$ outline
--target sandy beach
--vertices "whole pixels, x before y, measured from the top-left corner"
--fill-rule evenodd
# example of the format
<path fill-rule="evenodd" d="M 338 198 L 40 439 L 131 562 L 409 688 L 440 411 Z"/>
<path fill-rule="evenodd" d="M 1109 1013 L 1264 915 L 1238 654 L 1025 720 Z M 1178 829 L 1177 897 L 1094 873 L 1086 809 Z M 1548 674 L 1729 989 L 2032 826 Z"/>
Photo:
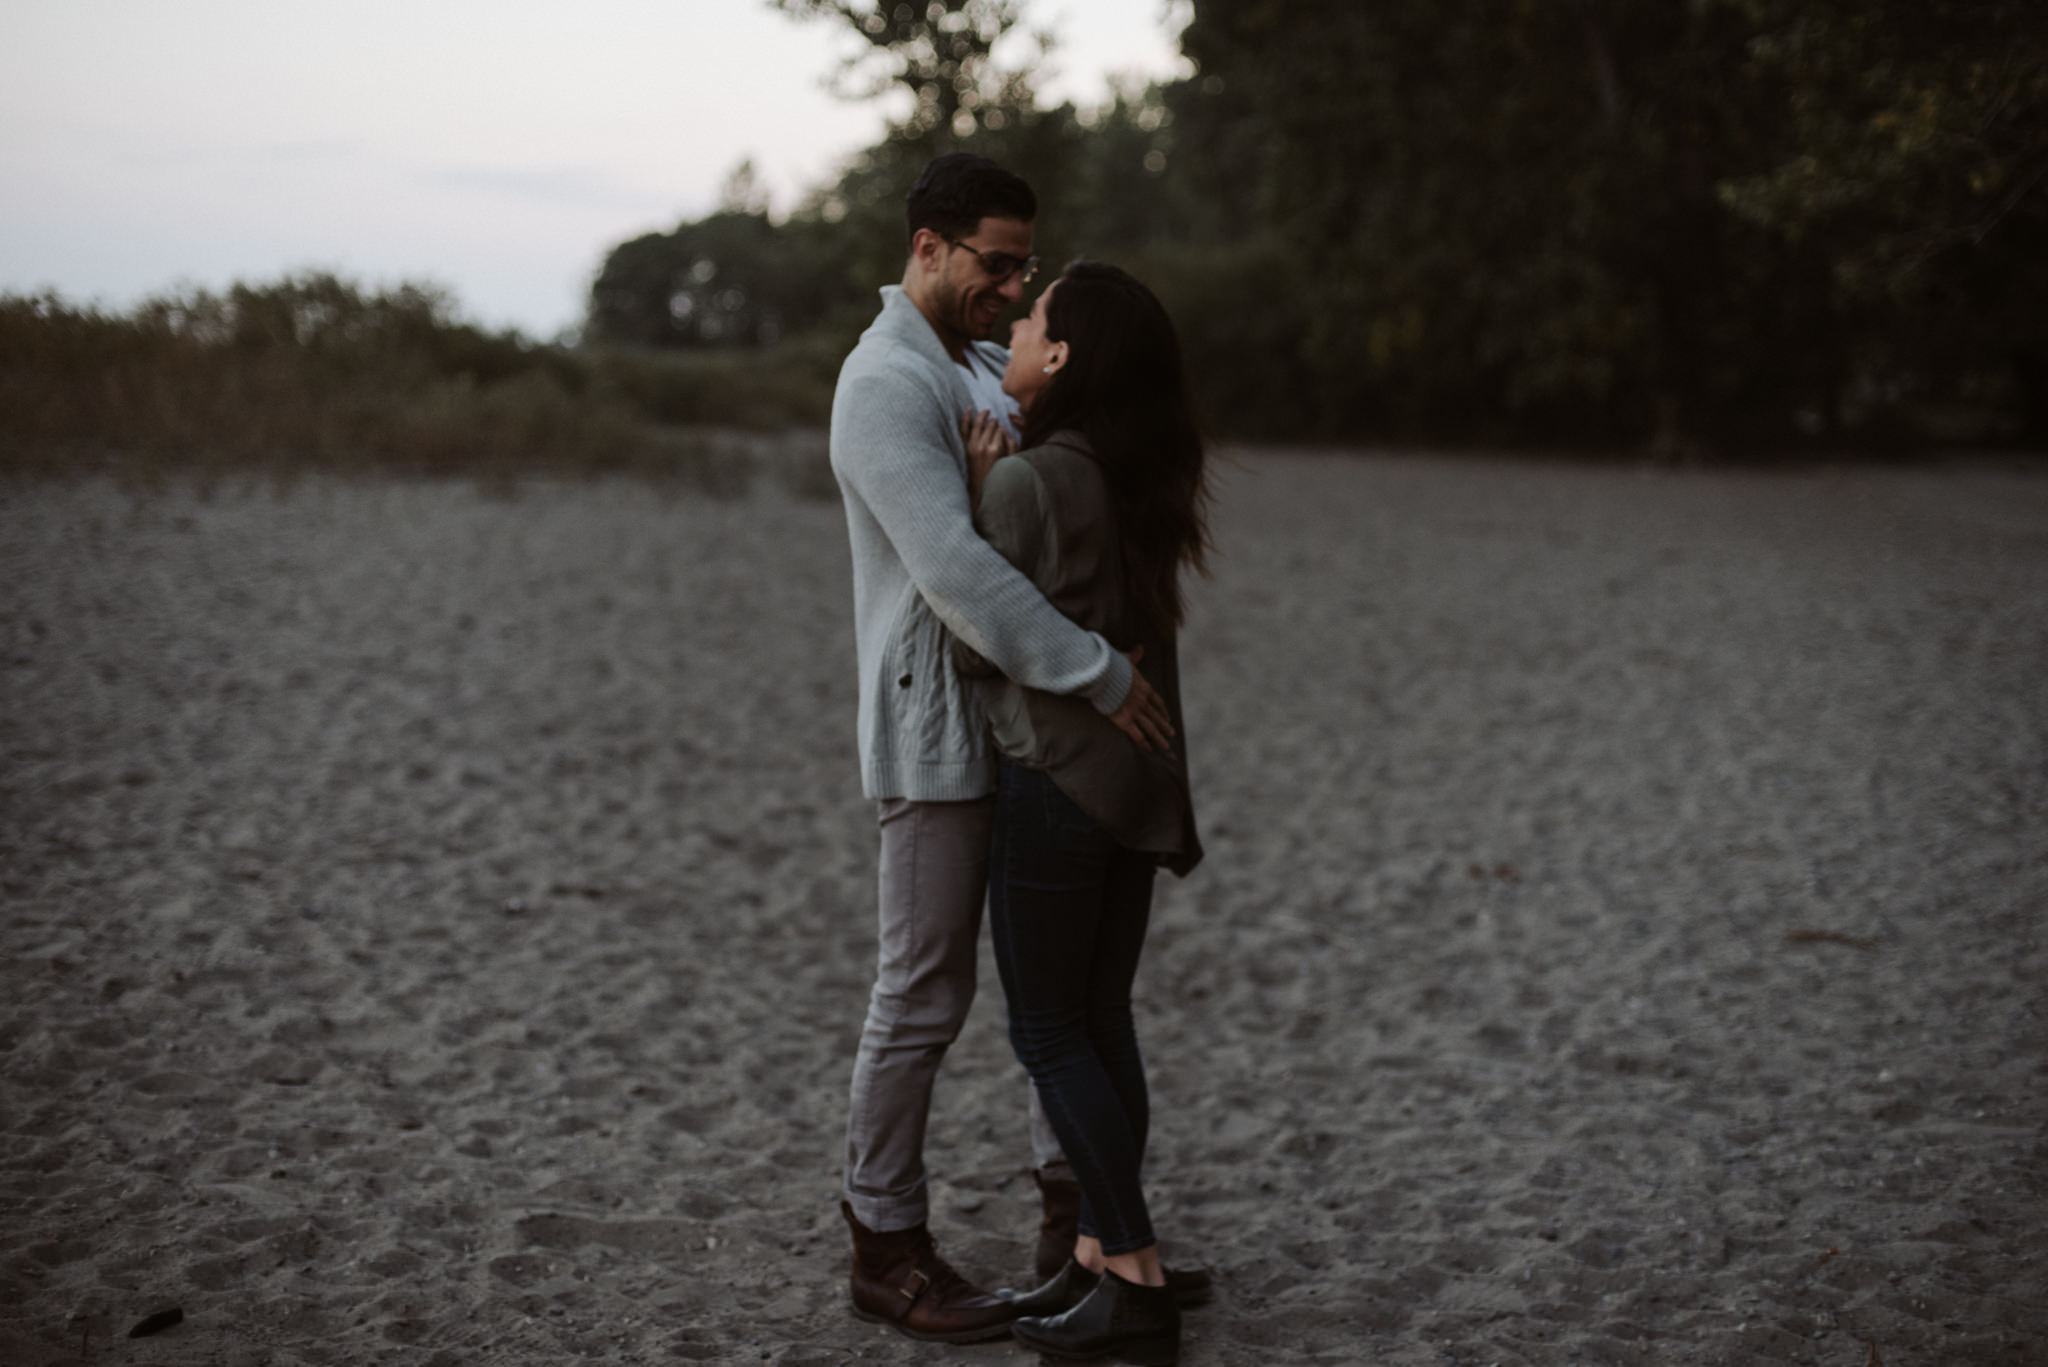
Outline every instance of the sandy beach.
<path fill-rule="evenodd" d="M 1217 577 L 1197 588 L 1182 651 L 1191 760 L 1209 860 L 1186 881 L 1163 879 L 1138 992 L 1155 1108 L 1148 1186 L 1169 1259 L 1213 1266 L 1217 1302 L 1187 1317 L 1186 1364 L 2040 1365 L 2048 1361 L 2048 484 L 2040 464 L 1701 472 L 1482 456 L 1239 452 L 1220 483 Z M 1020 1346 L 920 1346 L 849 1315 L 837 1183 L 846 1081 L 872 969 L 874 828 L 855 769 L 853 648 L 843 519 L 797 446 L 751 481 L 525 483 L 510 491 L 398 480 L 130 488 L 103 479 L 0 487 L 0 1365 L 139 1364 L 1029 1363 Z M 987 953 L 981 997 L 942 1080 L 929 1151 L 941 1248 L 977 1280 L 1023 1285 L 1036 1221 L 1023 1093 Z M 173 1306 L 182 1321 L 138 1339 L 129 1330 Z"/>

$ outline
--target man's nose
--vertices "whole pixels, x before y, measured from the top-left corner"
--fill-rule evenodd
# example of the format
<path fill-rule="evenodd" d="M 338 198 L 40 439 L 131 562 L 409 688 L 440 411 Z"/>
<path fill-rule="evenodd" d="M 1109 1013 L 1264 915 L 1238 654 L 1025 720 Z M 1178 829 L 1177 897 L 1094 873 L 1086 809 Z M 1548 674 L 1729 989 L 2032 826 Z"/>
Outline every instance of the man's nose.
<path fill-rule="evenodd" d="M 999 295 L 1010 302 L 1015 303 L 1020 301 L 1024 290 L 1021 270 L 1012 273 L 998 288 Z"/>

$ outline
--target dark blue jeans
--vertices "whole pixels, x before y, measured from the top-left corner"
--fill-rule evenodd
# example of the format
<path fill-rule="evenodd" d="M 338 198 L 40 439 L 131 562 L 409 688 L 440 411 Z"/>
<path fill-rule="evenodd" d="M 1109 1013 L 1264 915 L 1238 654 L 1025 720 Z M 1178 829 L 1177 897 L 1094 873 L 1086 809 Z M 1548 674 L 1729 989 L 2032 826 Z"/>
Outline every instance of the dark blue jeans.
<path fill-rule="evenodd" d="M 1082 1188 L 1080 1233 L 1099 1238 L 1106 1254 L 1131 1253 L 1155 1242 L 1139 1179 L 1150 1116 L 1145 1077 L 1133 1023 L 1130 993 L 1146 933 L 1156 861 L 1119 845 L 1067 798 L 1045 774 L 1003 760 L 1000 769 L 991 846 L 989 910 L 995 956 L 1008 1003 L 1010 1037 Z"/>

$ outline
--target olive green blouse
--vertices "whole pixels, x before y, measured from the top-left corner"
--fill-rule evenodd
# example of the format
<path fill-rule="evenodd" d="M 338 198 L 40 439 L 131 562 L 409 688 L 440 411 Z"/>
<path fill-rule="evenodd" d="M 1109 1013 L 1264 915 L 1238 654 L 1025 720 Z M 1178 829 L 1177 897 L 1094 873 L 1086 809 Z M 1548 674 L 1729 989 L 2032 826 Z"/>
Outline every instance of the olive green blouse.
<path fill-rule="evenodd" d="M 1027 688 L 1008 679 L 956 637 L 951 644 L 959 674 L 974 681 L 999 752 L 1020 764 L 1045 771 L 1061 791 L 1123 846 L 1152 853 L 1175 874 L 1187 874 L 1203 857 L 1190 796 L 1174 639 L 1140 639 L 1132 624 L 1118 531 L 1106 482 L 1083 434 L 1062 430 L 1041 445 L 997 462 L 984 481 L 974 518 L 975 528 L 1068 618 L 1125 651 L 1144 645 L 1138 669 L 1167 704 L 1175 735 L 1166 753 L 1143 750 L 1084 699 Z"/>

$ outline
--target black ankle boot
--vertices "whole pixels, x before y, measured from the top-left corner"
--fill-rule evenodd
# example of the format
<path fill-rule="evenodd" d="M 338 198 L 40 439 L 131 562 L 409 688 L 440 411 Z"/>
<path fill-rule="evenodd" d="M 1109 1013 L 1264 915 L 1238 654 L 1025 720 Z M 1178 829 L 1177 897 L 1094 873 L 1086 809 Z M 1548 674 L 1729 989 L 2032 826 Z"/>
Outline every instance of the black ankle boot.
<path fill-rule="evenodd" d="M 1097 1286 L 1099 1274 L 1089 1271 L 1070 1257 L 1055 1275 L 1034 1290 L 1019 1294 L 999 1292 L 1022 1316 L 1049 1318 L 1077 1306 Z"/>
<path fill-rule="evenodd" d="M 1115 1357 L 1139 1367 L 1172 1367 L 1178 1361 L 1180 1312 L 1172 1289 L 1131 1283 L 1105 1269 L 1093 1289 L 1077 1306 L 1053 1317 L 1022 1317 L 1011 1326 L 1014 1339 L 1044 1354 L 1064 1358 Z"/>

